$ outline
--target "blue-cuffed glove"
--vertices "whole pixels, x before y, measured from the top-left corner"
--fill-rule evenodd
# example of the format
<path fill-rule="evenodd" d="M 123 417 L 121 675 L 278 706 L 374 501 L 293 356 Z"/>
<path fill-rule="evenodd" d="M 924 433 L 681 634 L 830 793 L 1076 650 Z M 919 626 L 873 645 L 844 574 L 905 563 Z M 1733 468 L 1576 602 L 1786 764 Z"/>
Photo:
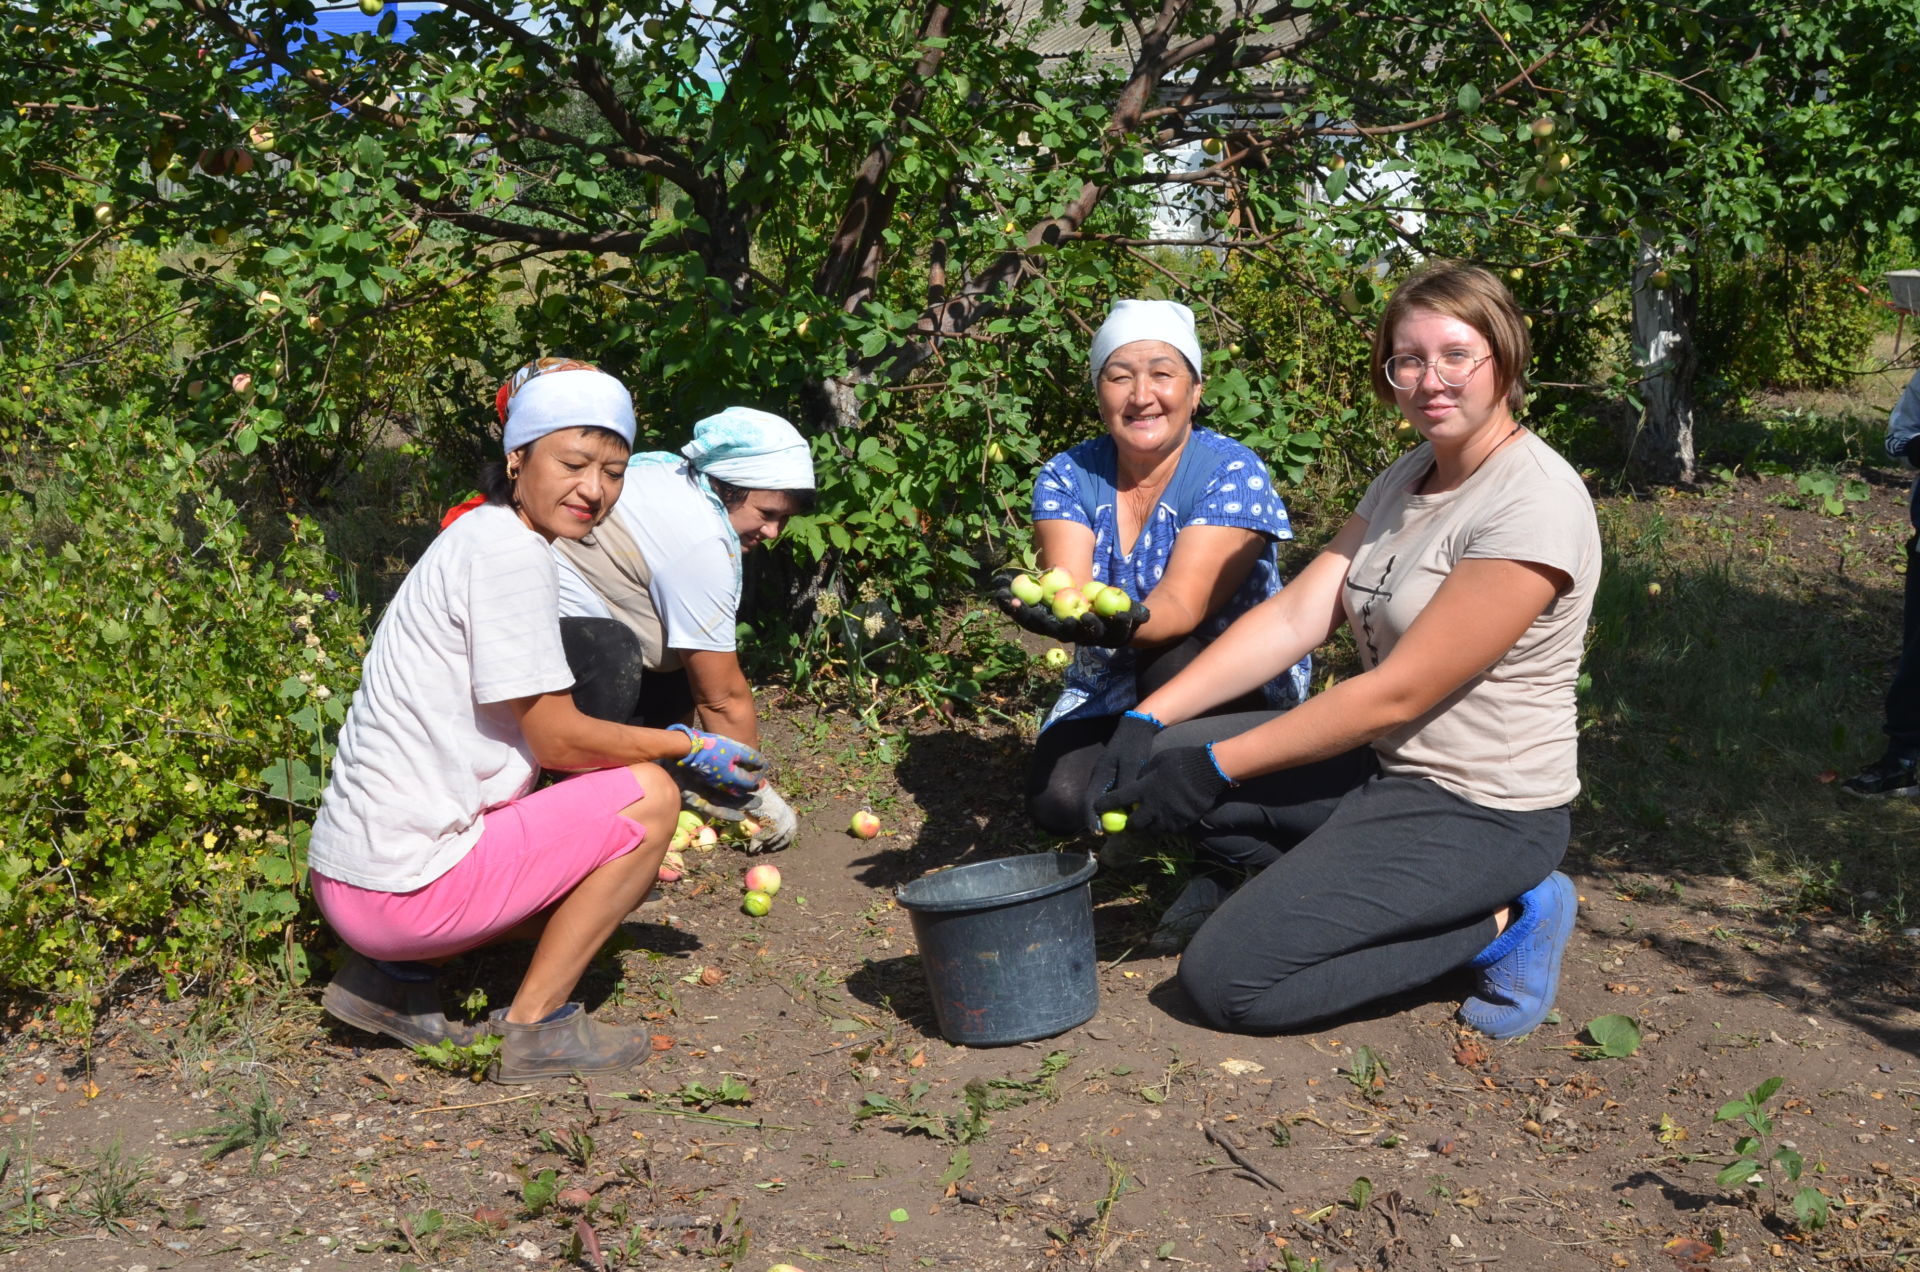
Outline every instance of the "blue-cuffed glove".
<path fill-rule="evenodd" d="M 1094 803 L 1118 784 L 1130 783 L 1144 768 L 1151 754 L 1154 739 L 1164 726 L 1155 716 L 1136 710 L 1130 710 L 1123 715 L 1112 736 L 1093 766 L 1083 800 L 1083 818 L 1089 830 L 1100 831 L 1100 815 Z"/>
<path fill-rule="evenodd" d="M 754 748 L 719 735 L 698 730 L 678 723 L 669 726 L 669 731 L 682 733 L 690 739 L 691 752 L 676 763 L 689 771 L 720 794 L 742 796 L 750 794 L 764 782 L 767 766 L 765 758 Z"/>
<path fill-rule="evenodd" d="M 1210 746 L 1174 747 L 1154 755 L 1136 777 L 1119 785 L 1094 801 L 1095 813 L 1128 809 L 1128 829 L 1177 834 L 1191 827 L 1213 809 L 1221 795 L 1234 784 L 1217 765 Z"/>

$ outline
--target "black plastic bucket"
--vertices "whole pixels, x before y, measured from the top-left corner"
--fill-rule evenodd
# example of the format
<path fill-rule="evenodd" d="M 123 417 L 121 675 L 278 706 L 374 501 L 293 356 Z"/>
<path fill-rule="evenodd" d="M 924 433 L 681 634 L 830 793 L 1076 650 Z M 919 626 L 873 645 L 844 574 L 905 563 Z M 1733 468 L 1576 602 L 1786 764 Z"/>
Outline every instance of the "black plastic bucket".
<path fill-rule="evenodd" d="M 909 911 L 941 1034 L 953 1043 L 974 1046 L 1010 1044 L 1051 1036 L 1090 1020 L 1097 1010 L 1098 996 L 1089 881 L 1098 866 L 1093 856 L 1043 853 L 976 863 L 933 873 L 898 888 L 897 902 Z"/>

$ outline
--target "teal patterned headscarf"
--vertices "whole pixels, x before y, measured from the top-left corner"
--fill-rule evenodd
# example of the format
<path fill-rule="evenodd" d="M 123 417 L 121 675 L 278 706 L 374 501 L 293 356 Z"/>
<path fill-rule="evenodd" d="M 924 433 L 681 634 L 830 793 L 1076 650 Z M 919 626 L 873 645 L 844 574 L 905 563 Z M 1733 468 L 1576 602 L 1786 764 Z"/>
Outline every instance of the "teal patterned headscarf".
<path fill-rule="evenodd" d="M 733 530 L 724 504 L 712 487 L 714 479 L 744 490 L 814 490 L 815 473 L 807 444 L 792 424 L 778 415 L 748 407 L 729 407 L 696 423 L 692 440 L 678 452 L 649 452 L 632 457 L 631 464 L 683 465 L 731 534 Z M 741 571 L 737 534 L 729 551 L 738 585 Z"/>

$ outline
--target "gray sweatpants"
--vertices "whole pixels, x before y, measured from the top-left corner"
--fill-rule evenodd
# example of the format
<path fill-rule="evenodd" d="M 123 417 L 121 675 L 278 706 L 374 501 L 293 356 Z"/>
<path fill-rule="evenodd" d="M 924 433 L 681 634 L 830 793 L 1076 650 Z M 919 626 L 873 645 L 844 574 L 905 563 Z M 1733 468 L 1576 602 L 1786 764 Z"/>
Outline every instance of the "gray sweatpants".
<path fill-rule="evenodd" d="M 1421 984 L 1467 963 L 1494 939 L 1493 915 L 1558 868 L 1570 839 L 1568 807 L 1516 812 L 1478 806 L 1429 780 L 1380 775 L 1369 747 L 1333 759 L 1256 778 L 1232 789 L 1194 831 L 1201 857 L 1256 873 L 1196 932 L 1181 961 L 1178 980 L 1203 1017 L 1217 1028 L 1240 1032 L 1271 1032 L 1296 1028 Z M 1235 735 L 1274 716 L 1263 712 L 1196 720 L 1164 731 L 1155 747 L 1190 746 Z"/>

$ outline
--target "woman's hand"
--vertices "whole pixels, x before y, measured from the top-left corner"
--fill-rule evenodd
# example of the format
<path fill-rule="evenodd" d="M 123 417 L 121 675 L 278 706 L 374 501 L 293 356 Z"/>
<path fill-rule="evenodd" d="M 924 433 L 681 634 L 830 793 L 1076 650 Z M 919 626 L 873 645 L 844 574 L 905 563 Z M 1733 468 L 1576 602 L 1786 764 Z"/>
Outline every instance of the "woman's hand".
<path fill-rule="evenodd" d="M 749 795 L 765 781 L 767 762 L 758 750 L 727 738 L 677 723 L 669 726 L 668 731 L 682 734 L 691 740 L 689 754 L 677 761 L 678 766 L 688 770 L 722 795 Z"/>
<path fill-rule="evenodd" d="M 1129 830 L 1168 833 L 1186 831 L 1213 809 L 1221 794 L 1234 785 L 1214 759 L 1212 746 L 1173 747 L 1156 754 L 1136 776 L 1093 801 L 1095 813 L 1127 809 Z"/>
<path fill-rule="evenodd" d="M 999 609 L 1017 624 L 1026 630 L 1063 643 L 1077 643 L 1076 635 L 1079 629 L 1076 620 L 1056 618 L 1044 604 L 1026 604 L 1012 594 L 1011 584 L 1017 572 L 1003 571 L 995 577 L 991 595 Z"/>
<path fill-rule="evenodd" d="M 1083 800 L 1084 817 L 1089 830 L 1100 830 L 1100 812 L 1094 807 L 1097 800 L 1118 784 L 1131 783 L 1145 766 L 1151 754 L 1154 740 L 1164 726 L 1154 716 L 1131 709 L 1123 715 L 1111 738 L 1094 764 Z"/>
<path fill-rule="evenodd" d="M 1011 583 L 1016 573 L 1006 570 L 995 577 L 992 597 L 1000 610 L 1024 629 L 1060 642 L 1118 649 L 1128 645 L 1139 628 L 1150 620 L 1151 616 L 1145 605 L 1135 602 L 1128 611 L 1108 617 L 1099 616 L 1090 611 L 1074 618 L 1056 617 L 1045 604 L 1026 604 L 1012 594 Z"/>

